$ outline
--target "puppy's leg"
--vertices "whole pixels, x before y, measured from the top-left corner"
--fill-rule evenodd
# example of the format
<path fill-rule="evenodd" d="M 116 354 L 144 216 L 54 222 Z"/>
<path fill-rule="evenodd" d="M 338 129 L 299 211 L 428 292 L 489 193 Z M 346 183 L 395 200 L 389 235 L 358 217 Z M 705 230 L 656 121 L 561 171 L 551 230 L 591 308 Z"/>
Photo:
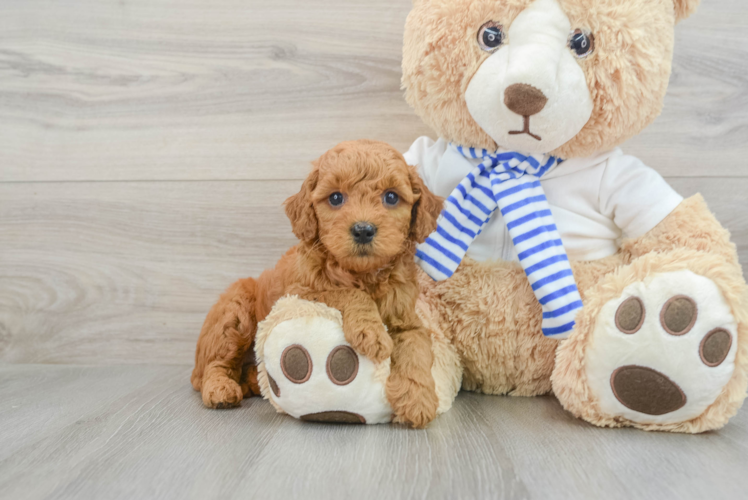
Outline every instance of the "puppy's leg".
<path fill-rule="evenodd" d="M 395 414 L 395 422 L 407 423 L 417 428 L 424 427 L 435 418 L 438 406 L 438 398 L 436 393 L 434 380 L 431 372 L 433 360 L 430 334 L 422 325 L 414 328 L 392 333 L 394 344 L 391 360 L 391 370 L 386 387 L 387 397 Z"/>
<path fill-rule="evenodd" d="M 222 408 L 238 406 L 245 395 L 251 392 L 251 385 L 246 382 L 241 385 L 242 367 L 247 350 L 251 348 L 257 327 L 256 306 L 258 289 L 256 280 L 250 278 L 235 282 L 211 309 L 204 323 L 197 344 L 195 367 L 191 379 L 193 387 L 202 393 L 203 404 L 211 408 Z"/>
<path fill-rule="evenodd" d="M 245 361 L 242 371 L 240 383 L 244 397 L 245 398 L 256 396 L 261 396 L 261 390 L 258 378 L 258 368 L 256 364 L 249 364 Z M 250 350 L 254 350 L 254 344 L 248 349 Z"/>
<path fill-rule="evenodd" d="M 385 328 L 376 303 L 365 292 L 355 289 L 342 289 L 344 290 L 319 291 L 299 290 L 295 292 L 303 299 L 321 302 L 340 311 L 343 319 L 343 330 L 346 340 L 356 351 L 377 363 L 384 361 L 391 355 L 393 344 L 392 340 Z"/>

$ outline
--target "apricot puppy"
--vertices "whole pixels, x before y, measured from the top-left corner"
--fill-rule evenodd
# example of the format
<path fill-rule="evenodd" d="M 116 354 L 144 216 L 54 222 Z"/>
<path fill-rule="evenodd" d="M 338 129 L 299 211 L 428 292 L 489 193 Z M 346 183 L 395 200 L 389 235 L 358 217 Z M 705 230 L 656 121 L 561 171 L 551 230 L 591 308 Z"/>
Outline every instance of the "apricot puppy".
<path fill-rule="evenodd" d="M 289 250 L 271 270 L 266 270 L 258 279 L 248 278 L 234 283 L 221 297 L 208 314 L 198 340 L 192 385 L 201 392 L 204 405 L 213 408 L 237 406 L 243 397 L 260 394 L 251 353 L 258 322 L 263 320 L 279 297 L 289 294 L 323 302 L 342 311 L 345 338 L 355 350 L 378 363 L 391 357 L 391 372 L 386 387 L 387 397 L 395 413 L 395 420 L 421 428 L 435 418 L 438 403 L 431 371 L 432 356 L 430 335 L 416 315 L 415 306 L 419 291 L 414 260 L 415 246 L 433 232 L 442 207 L 442 200 L 427 189 L 415 171 L 395 149 L 381 142 L 362 140 L 341 143 L 314 162 L 312 170 L 299 192 L 285 201 L 286 212 L 301 243 Z"/>

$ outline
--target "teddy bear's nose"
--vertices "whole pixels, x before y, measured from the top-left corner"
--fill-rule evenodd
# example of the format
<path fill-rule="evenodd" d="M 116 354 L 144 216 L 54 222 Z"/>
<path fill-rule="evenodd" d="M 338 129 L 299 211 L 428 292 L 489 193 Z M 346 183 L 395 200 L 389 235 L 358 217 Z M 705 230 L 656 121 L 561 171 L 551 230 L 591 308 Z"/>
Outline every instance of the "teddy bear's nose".
<path fill-rule="evenodd" d="M 527 84 L 520 83 L 511 85 L 505 90 L 505 94 L 504 103 L 510 110 L 522 116 L 531 116 L 540 112 L 548 102 L 548 98 L 539 89 Z"/>

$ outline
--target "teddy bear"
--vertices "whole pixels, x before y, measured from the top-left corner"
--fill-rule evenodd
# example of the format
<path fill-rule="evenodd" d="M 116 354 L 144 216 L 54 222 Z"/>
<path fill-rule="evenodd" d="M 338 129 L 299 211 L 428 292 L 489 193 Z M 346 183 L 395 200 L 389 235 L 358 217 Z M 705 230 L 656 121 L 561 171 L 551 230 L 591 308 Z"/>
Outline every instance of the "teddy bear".
<path fill-rule="evenodd" d="M 393 420 L 393 410 L 387 398 L 385 387 L 390 371 L 390 358 L 377 363 L 354 351 L 345 340 L 342 317 L 339 311 L 320 302 L 313 302 L 291 295 L 278 300 L 269 314 L 258 326 L 255 343 L 259 387 L 262 394 L 278 411 L 306 421 L 354 424 L 373 424 L 388 423 Z M 430 330 L 433 359 L 431 372 L 438 401 L 437 415 L 448 411 L 461 386 L 462 367 L 456 351 L 435 325 L 425 322 L 424 326 Z M 428 320 L 429 316 L 418 310 L 419 317 Z M 294 362 L 294 350 L 300 353 L 295 355 L 302 363 Z"/>
<path fill-rule="evenodd" d="M 699 0 L 415 0 L 405 26 L 402 81 L 406 100 L 439 138 L 418 138 L 405 155 L 431 191 L 447 199 L 436 231 L 417 249 L 416 258 L 422 269 L 418 311 L 441 355 L 434 358 L 440 413 L 447 410 L 458 388 L 494 395 L 532 396 L 553 393 L 568 412 L 594 425 L 694 433 L 720 428 L 740 409 L 748 384 L 748 344 L 746 286 L 733 242 L 699 195 L 683 200 L 656 171 L 618 149 L 620 144 L 645 129 L 661 112 L 670 74 L 676 23 L 694 12 Z M 276 320 L 261 325 L 256 346 L 264 397 L 274 400 L 266 371 L 279 363 L 277 350 L 267 349 L 270 338 L 282 346 L 297 328 L 280 328 L 290 321 L 331 321 L 315 338 L 330 337 L 325 353 L 338 345 L 334 312 L 278 304 Z M 298 416 L 319 402 L 314 389 L 274 403 L 278 409 Z M 372 405 L 343 396 L 325 400 L 313 410 L 321 412 Z M 377 396 L 386 368 L 367 367 L 360 382 Z M 389 421 L 386 401 L 370 411 L 372 423 Z"/>

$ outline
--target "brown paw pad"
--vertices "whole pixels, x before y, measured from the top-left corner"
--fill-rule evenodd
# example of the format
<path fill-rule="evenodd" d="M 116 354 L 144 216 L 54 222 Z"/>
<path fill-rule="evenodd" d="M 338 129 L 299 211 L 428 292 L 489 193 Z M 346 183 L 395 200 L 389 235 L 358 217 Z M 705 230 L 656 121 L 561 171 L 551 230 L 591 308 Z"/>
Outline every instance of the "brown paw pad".
<path fill-rule="evenodd" d="M 276 397 L 280 397 L 280 389 L 278 386 L 276 381 L 268 373 L 267 376 L 269 384 L 269 385 L 273 393 Z"/>
<path fill-rule="evenodd" d="M 698 314 L 698 309 L 695 301 L 689 297 L 683 295 L 679 295 L 668 300 L 661 310 L 660 321 L 665 331 L 672 335 L 680 336 L 689 332 L 693 327 L 696 321 Z"/>
<path fill-rule="evenodd" d="M 728 356 L 732 343 L 732 337 L 729 332 L 722 328 L 718 328 L 709 332 L 702 341 L 699 350 L 701 359 L 708 367 L 715 367 L 720 365 Z"/>
<path fill-rule="evenodd" d="M 306 382 L 311 377 L 312 371 L 312 363 L 311 356 L 305 348 L 297 344 L 286 347 L 281 356 L 281 368 L 287 379 L 294 383 L 299 384 Z"/>
<path fill-rule="evenodd" d="M 326 365 L 328 377 L 334 384 L 342 386 L 351 383 L 355 378 L 358 372 L 359 364 L 358 357 L 355 352 L 351 347 L 342 345 L 334 348 L 328 356 Z"/>
<path fill-rule="evenodd" d="M 327 411 L 315 413 L 307 414 L 300 417 L 301 420 L 312 422 L 327 423 L 356 424 L 365 424 L 366 422 L 364 417 L 355 413 L 344 411 Z"/>
<path fill-rule="evenodd" d="M 683 407 L 686 403 L 686 396 L 679 386 L 663 374 L 651 368 L 633 365 L 628 365 L 616 369 L 612 374 L 610 384 L 616 399 L 629 409 L 649 415 L 662 415 L 673 412 Z"/>
<path fill-rule="evenodd" d="M 619 330 L 626 334 L 634 334 L 642 327 L 646 314 L 644 305 L 641 299 L 637 297 L 630 297 L 621 304 L 617 310 L 615 318 L 616 325 Z"/>

